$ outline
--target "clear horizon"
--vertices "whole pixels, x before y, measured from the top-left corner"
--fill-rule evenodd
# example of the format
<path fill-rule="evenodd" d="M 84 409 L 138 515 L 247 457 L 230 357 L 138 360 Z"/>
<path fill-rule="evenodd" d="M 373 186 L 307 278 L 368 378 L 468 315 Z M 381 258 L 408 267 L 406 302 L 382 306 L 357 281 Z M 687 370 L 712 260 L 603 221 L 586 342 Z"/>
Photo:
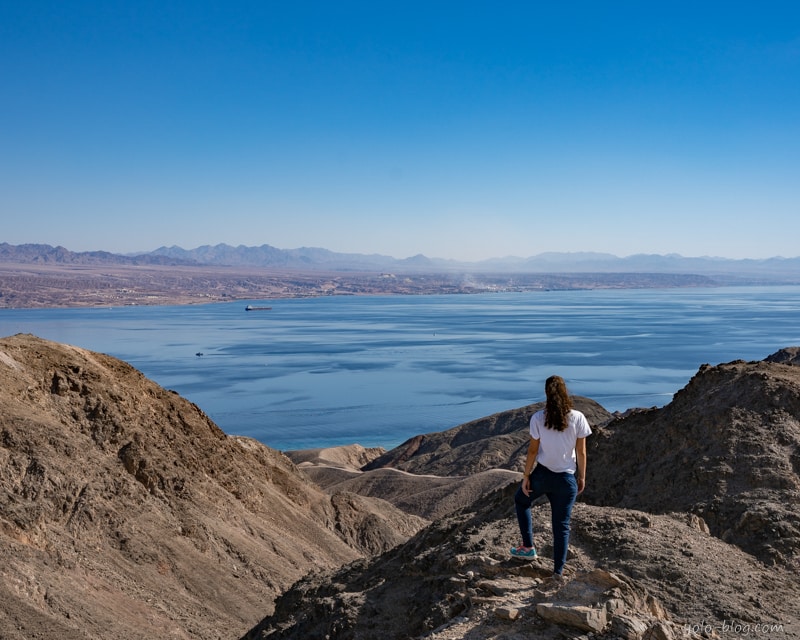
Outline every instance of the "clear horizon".
<path fill-rule="evenodd" d="M 0 118 L 0 206 L 3 241 L 13 244 L 42 243 L 78 251 L 142 252 L 173 244 L 189 249 L 204 245 L 322 247 L 338 253 L 375 253 L 400 258 L 418 255 L 469 262 L 509 256 L 528 257 L 548 252 L 597 252 L 623 257 L 639 254 L 761 259 L 798 256 L 795 232 L 800 206 L 800 6 L 789 2 L 705 4 L 678 2 L 665 7 L 626 2 L 608 6 L 585 1 L 551 6 L 408 2 L 395 6 L 360 2 L 280 4 L 243 0 L 222 6 L 205 0 L 119 5 L 87 0 L 43 2 L 0 5 Z"/>

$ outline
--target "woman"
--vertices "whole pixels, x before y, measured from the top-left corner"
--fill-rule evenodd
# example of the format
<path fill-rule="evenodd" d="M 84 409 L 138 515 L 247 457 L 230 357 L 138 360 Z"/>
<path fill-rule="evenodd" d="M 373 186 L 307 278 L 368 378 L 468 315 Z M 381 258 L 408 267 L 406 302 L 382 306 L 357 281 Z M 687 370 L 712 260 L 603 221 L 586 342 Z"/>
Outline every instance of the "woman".
<path fill-rule="evenodd" d="M 511 554 L 517 557 L 532 558 L 537 556 L 533 543 L 531 505 L 539 496 L 546 495 L 550 502 L 553 534 L 553 544 L 554 578 L 560 581 L 567 556 L 571 513 L 578 494 L 584 490 L 586 473 L 586 437 L 591 434 L 591 428 L 582 412 L 574 410 L 564 380 L 558 376 L 551 376 L 545 382 L 546 406 L 531 417 L 530 424 L 530 438 L 522 484 L 515 496 L 515 504 L 523 545 L 511 549 Z"/>

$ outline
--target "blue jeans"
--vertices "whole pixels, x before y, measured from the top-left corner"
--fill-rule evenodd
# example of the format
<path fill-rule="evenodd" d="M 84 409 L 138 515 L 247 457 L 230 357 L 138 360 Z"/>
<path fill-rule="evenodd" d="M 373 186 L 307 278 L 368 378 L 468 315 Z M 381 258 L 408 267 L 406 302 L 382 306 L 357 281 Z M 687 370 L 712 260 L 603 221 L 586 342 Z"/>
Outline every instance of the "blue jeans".
<path fill-rule="evenodd" d="M 515 495 L 515 505 L 523 546 L 533 547 L 533 533 L 531 511 L 532 502 L 545 494 L 550 501 L 553 535 L 553 551 L 554 573 L 561 574 L 567 558 L 571 513 L 578 494 L 577 481 L 574 475 L 568 472 L 556 473 L 538 463 L 530 476 L 530 495 L 526 496 L 520 486 Z"/>

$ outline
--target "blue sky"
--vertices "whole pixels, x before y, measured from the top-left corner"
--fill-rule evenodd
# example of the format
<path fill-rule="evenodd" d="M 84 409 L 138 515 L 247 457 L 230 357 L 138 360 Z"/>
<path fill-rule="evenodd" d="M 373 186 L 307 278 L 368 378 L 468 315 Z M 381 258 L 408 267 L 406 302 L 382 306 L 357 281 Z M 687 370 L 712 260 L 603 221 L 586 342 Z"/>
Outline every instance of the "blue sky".
<path fill-rule="evenodd" d="M 513 255 L 525 257 L 548 251 L 596 251 L 616 254 L 663 253 L 757 258 L 800 255 L 800 6 L 793 2 L 428 2 L 112 1 L 0 0 L 0 240 L 14 244 L 41 242 L 77 250 L 144 251 L 175 244 L 189 249 L 204 244 L 318 246 L 336 251 L 476 260 Z"/>

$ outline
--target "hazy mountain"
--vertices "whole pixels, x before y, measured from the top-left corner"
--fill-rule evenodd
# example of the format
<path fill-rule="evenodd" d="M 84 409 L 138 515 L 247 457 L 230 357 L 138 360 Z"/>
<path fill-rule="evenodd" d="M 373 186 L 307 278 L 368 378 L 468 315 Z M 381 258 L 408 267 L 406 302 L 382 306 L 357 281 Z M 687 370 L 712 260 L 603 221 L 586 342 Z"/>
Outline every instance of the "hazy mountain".
<path fill-rule="evenodd" d="M 499 270 L 506 269 L 510 270 L 517 263 L 516 271 L 573 273 L 581 272 L 689 273 L 714 276 L 749 277 L 792 278 L 796 280 L 800 277 L 800 258 L 787 259 L 778 257 L 760 260 L 745 259 L 741 260 L 712 257 L 686 257 L 676 254 L 637 254 L 622 258 L 610 254 L 592 253 L 545 253 L 522 260 L 521 264 L 513 261 L 494 261 L 491 265 Z"/>
<path fill-rule="evenodd" d="M 506 257 L 474 262 L 462 262 L 428 257 L 421 255 L 401 259 L 375 254 L 344 254 L 318 248 L 279 249 L 266 245 L 251 247 L 220 244 L 188 250 L 177 247 L 162 247 L 148 254 L 204 264 L 239 266 L 278 267 L 295 269 L 356 271 L 365 270 L 412 272 L 429 271 L 474 271 L 492 273 L 611 273 L 615 272 L 668 273 L 690 273 L 719 276 L 784 279 L 800 280 L 800 258 L 773 258 L 762 260 L 739 260 L 709 257 L 685 257 L 678 255 L 639 254 L 621 258 L 611 254 L 586 252 L 566 253 L 547 252 L 526 258 Z"/>
<path fill-rule="evenodd" d="M 186 261 L 157 254 L 143 254 L 130 256 L 111 253 L 105 251 L 73 252 L 61 246 L 53 247 L 46 244 L 34 244 L 12 245 L 5 243 L 0 243 L 0 262 L 27 264 L 84 265 L 116 264 L 121 265 L 153 265 L 190 264 L 191 260 Z"/>
<path fill-rule="evenodd" d="M 747 283 L 776 282 L 800 282 L 800 258 L 736 259 L 709 257 L 686 257 L 675 254 L 638 254 L 622 258 L 606 253 L 580 252 L 569 253 L 547 252 L 525 258 L 512 256 L 475 262 L 461 262 L 418 255 L 402 259 L 376 254 L 337 253 L 323 248 L 280 249 L 266 244 L 259 246 L 206 245 L 187 250 L 177 246 L 161 247 L 151 252 L 128 255 L 115 254 L 103 251 L 77 252 L 42 244 L 10 245 L 3 242 L 0 246 L 0 262 L 71 264 L 167 264 L 245 267 L 308 271 L 431 273 L 464 272 L 487 273 L 559 273 L 566 274 L 589 273 L 615 273 L 694 274 L 714 277 L 727 284 L 740 280 Z"/>
<path fill-rule="evenodd" d="M 395 267 L 405 262 L 387 256 L 337 253 L 321 248 L 302 248 L 287 250 L 275 248 L 269 245 L 253 246 L 240 245 L 236 247 L 224 244 L 206 245 L 189 250 L 176 246 L 159 248 L 147 255 L 160 256 L 211 265 L 266 267 L 302 270 L 350 271 L 357 270 L 383 270 Z"/>

